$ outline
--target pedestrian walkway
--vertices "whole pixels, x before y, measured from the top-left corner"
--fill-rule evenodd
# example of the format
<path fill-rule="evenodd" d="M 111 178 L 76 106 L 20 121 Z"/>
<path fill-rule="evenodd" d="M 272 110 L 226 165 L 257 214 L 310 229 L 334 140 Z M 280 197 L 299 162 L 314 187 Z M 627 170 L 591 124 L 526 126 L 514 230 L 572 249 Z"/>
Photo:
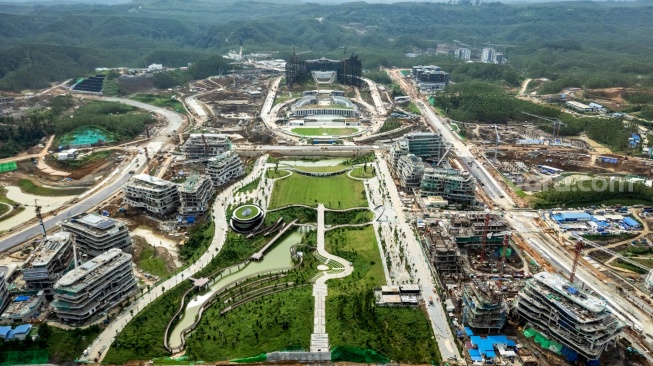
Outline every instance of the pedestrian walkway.
<path fill-rule="evenodd" d="M 314 321 L 314 331 L 311 336 L 310 352 L 329 352 L 329 348 L 328 335 L 326 331 L 326 298 L 328 295 L 328 287 L 325 281 L 335 278 L 342 278 L 349 275 L 353 272 L 353 268 L 352 264 L 345 260 L 329 253 L 325 249 L 325 208 L 323 204 L 319 204 L 317 209 L 318 213 L 317 221 L 317 251 L 320 256 L 326 259 L 326 263 L 336 262 L 342 264 L 344 267 L 342 271 L 319 272 L 324 275 L 315 277 L 315 283 L 313 287 L 313 295 L 315 300 Z"/>

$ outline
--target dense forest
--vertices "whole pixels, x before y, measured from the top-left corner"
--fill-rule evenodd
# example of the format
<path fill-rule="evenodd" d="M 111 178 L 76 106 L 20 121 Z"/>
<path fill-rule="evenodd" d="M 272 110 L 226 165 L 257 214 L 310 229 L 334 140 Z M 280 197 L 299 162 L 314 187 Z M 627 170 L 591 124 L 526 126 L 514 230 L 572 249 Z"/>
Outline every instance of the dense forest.
<path fill-rule="evenodd" d="M 245 52 L 274 51 L 279 59 L 289 55 L 293 49 L 304 52 L 305 57 L 339 57 L 346 53 L 355 52 L 360 55 L 366 68 L 434 63 L 451 72 L 454 81 L 485 80 L 501 80 L 508 85 L 515 85 L 525 76 L 550 78 L 552 82 L 544 85 L 544 91 L 557 91 L 566 86 L 604 87 L 615 86 L 652 86 L 653 63 L 647 62 L 653 54 L 653 7 L 651 2 L 581 2 L 514 4 L 464 2 L 460 4 L 424 3 L 370 4 L 361 2 L 327 5 L 305 3 L 156 0 L 137 0 L 130 3 L 114 5 L 84 4 L 39 5 L 29 4 L 13 4 L 0 9 L 0 89 L 13 90 L 43 87 L 49 82 L 82 75 L 97 67 L 141 67 L 154 62 L 172 66 L 181 66 L 243 45 Z M 505 53 L 510 66 L 478 65 L 460 63 L 445 55 L 425 54 L 416 58 L 405 58 L 404 52 L 422 52 L 455 40 L 482 48 L 488 43 L 502 45 L 497 47 Z"/>

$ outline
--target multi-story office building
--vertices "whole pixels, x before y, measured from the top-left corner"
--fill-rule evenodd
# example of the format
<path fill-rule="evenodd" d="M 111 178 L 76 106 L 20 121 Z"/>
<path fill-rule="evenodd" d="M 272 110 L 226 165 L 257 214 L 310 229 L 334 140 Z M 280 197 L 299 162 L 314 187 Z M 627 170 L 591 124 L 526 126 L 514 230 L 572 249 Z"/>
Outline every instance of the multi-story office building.
<path fill-rule="evenodd" d="M 562 344 L 590 360 L 598 359 L 603 351 L 610 345 L 615 343 L 624 326 L 612 313 L 604 300 L 598 298 L 577 287 L 559 275 L 542 271 L 526 282 L 526 286 L 519 292 L 513 303 L 514 309 L 519 316 L 527 321 L 529 325 L 546 337 Z"/>
<path fill-rule="evenodd" d="M 450 79 L 450 75 L 437 66 L 431 65 L 427 66 L 413 66 L 412 71 L 412 75 L 417 85 L 421 92 L 430 92 L 444 89 L 449 83 Z"/>
<path fill-rule="evenodd" d="M 28 258 L 23 265 L 22 270 L 23 277 L 27 286 L 32 289 L 44 290 L 49 293 L 51 292 L 55 282 L 63 275 L 64 271 L 68 269 L 73 259 L 72 242 L 72 233 L 62 231 L 46 237 L 35 249 Z"/>
<path fill-rule="evenodd" d="M 423 159 L 436 162 L 440 160 L 444 152 L 446 147 L 441 135 L 439 133 L 425 132 L 413 132 L 405 135 L 404 137 L 408 144 L 409 153 L 413 154 Z"/>
<path fill-rule="evenodd" d="M 63 220 L 60 224 L 63 229 L 71 233 L 75 236 L 77 248 L 82 252 L 92 257 L 97 256 L 112 248 L 117 248 L 126 252 L 130 253 L 132 249 L 132 241 L 128 229 L 127 223 L 121 220 L 107 217 L 92 213 L 82 213 Z"/>
<path fill-rule="evenodd" d="M 461 172 L 455 169 L 435 168 L 426 168 L 421 179 L 420 192 L 421 196 L 439 196 L 447 200 L 450 204 L 471 205 L 475 204 L 475 179 L 467 172 Z"/>
<path fill-rule="evenodd" d="M 422 160 L 414 154 L 409 154 L 400 157 L 397 164 L 396 173 L 397 177 L 399 178 L 401 187 L 405 190 L 411 190 L 419 187 L 424 173 L 424 166 Z"/>
<path fill-rule="evenodd" d="M 179 214 L 186 216 L 191 216 L 203 214 L 205 212 L 209 209 L 210 200 L 215 191 L 212 181 L 207 175 L 191 174 L 186 181 L 179 186 L 179 192 L 181 205 L 179 209 Z"/>
<path fill-rule="evenodd" d="M 88 322 L 93 316 L 106 310 L 120 303 L 132 294 L 137 288 L 137 282 L 132 270 L 131 255 L 114 248 L 82 264 L 67 273 L 57 281 L 54 287 L 54 299 L 51 305 L 56 315 L 63 323 L 80 324 Z"/>
<path fill-rule="evenodd" d="M 126 185 L 124 189 L 125 196 L 123 202 L 133 207 L 142 208 L 152 214 L 159 216 L 166 216 L 176 211 L 179 205 L 179 197 L 177 184 L 152 176 L 144 174 L 133 175 L 133 177 Z"/>
<path fill-rule="evenodd" d="M 217 156 L 227 151 L 231 150 L 231 142 L 227 135 L 221 134 L 191 134 L 181 147 L 181 151 L 186 154 L 189 160 L 204 159 Z"/>
<path fill-rule="evenodd" d="M 485 330 L 489 331 L 493 330 L 497 331 L 501 329 L 506 322 L 507 304 L 502 295 L 501 291 L 495 283 L 491 281 L 485 281 L 475 280 L 463 287 L 463 310 L 462 312 L 464 324 L 474 329 Z"/>
<path fill-rule="evenodd" d="M 221 186 L 233 180 L 245 175 L 245 170 L 241 159 L 232 151 L 228 151 L 210 160 L 209 161 L 206 172 L 211 178 L 215 187 Z"/>

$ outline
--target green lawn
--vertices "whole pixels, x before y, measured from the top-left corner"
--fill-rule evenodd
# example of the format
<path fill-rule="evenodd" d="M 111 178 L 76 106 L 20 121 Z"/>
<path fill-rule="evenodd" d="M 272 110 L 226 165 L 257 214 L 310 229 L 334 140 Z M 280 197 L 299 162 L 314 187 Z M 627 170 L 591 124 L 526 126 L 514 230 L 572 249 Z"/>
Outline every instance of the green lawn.
<path fill-rule="evenodd" d="M 284 177 L 290 174 L 292 174 L 288 171 L 277 169 L 276 172 L 274 168 L 271 168 L 266 171 L 266 177 L 272 179 L 276 179 Z"/>
<path fill-rule="evenodd" d="M 502 175 L 502 177 L 504 181 L 515 193 L 518 197 L 522 198 L 526 197 L 526 193 L 520 188 L 514 184 L 511 180 Z"/>
<path fill-rule="evenodd" d="M 247 206 L 242 206 L 235 210 L 234 214 L 237 218 L 245 220 L 253 217 L 257 215 L 259 212 L 258 208 L 254 206 L 250 205 L 245 205 Z M 247 210 L 251 211 L 247 214 L 245 214 Z"/>
<path fill-rule="evenodd" d="M 363 182 L 349 178 L 345 174 L 327 178 L 321 178 L 304 176 L 297 174 L 293 174 L 292 176 L 275 182 L 270 203 L 270 208 L 274 208 L 284 206 L 290 204 L 303 204 L 314 206 L 321 202 L 327 207 L 336 209 L 340 208 L 363 207 L 367 206 L 364 189 Z"/>
<path fill-rule="evenodd" d="M 326 250 L 353 263 L 354 271 L 349 277 L 329 281 L 329 294 L 326 305 L 327 328 L 331 348 L 344 345 L 371 349 L 392 360 L 411 363 L 439 363 L 440 358 L 426 314 L 421 308 L 380 308 L 375 306 L 373 288 L 386 284 L 379 251 L 372 226 L 358 229 L 339 229 L 327 232 L 325 240 Z"/>
<path fill-rule="evenodd" d="M 371 178 L 375 176 L 375 172 L 373 167 L 372 166 L 368 166 L 365 171 L 364 167 L 355 167 L 353 171 L 350 173 L 353 177 L 366 179 Z"/>
<path fill-rule="evenodd" d="M 34 195 L 47 196 L 75 196 L 80 194 L 86 191 L 86 188 L 79 188 L 61 189 L 51 188 L 35 185 L 31 180 L 25 179 L 21 179 L 18 184 L 18 186 L 22 192 Z"/>
<path fill-rule="evenodd" d="M 290 130 L 297 134 L 307 136 L 324 136 L 322 135 L 336 136 L 349 135 L 358 132 L 358 128 L 316 128 L 301 127 L 297 128 L 294 128 Z"/>
<path fill-rule="evenodd" d="M 236 191 L 236 193 L 248 193 L 251 191 L 252 191 L 258 187 L 259 183 L 261 178 L 259 177 L 249 183 L 243 186 Z"/>

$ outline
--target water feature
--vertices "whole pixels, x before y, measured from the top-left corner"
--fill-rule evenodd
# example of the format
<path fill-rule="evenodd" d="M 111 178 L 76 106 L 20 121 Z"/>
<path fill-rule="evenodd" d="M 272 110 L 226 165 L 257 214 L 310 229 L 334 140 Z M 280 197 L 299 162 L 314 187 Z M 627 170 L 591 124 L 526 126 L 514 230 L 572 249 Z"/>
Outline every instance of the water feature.
<path fill-rule="evenodd" d="M 337 158 L 335 159 L 327 159 L 314 161 L 296 160 L 283 160 L 279 161 L 279 165 L 287 165 L 299 167 L 319 167 L 334 166 L 339 165 L 347 159 L 341 158 Z"/>
<path fill-rule="evenodd" d="M 0 221 L 0 231 L 8 230 L 29 220 L 35 217 L 34 210 L 30 208 L 35 204 L 35 199 L 37 199 L 39 204 L 43 207 L 43 213 L 59 208 L 66 202 L 76 197 L 77 196 L 60 196 L 56 197 L 46 196 L 39 196 L 25 193 L 15 186 L 6 186 L 7 193 L 6 197 L 18 203 L 31 205 L 18 214 L 6 220 Z"/>
<path fill-rule="evenodd" d="M 228 272 L 212 284 L 207 291 L 197 296 L 188 302 L 181 320 L 175 325 L 170 334 L 168 343 L 171 348 L 178 348 L 181 344 L 181 331 L 193 324 L 201 306 L 205 302 L 215 293 L 221 288 L 230 283 L 255 273 L 268 270 L 289 268 L 293 265 L 291 260 L 290 249 L 292 246 L 301 242 L 302 234 L 299 230 L 291 230 L 286 237 L 267 252 L 261 261 L 253 261 L 240 269 L 229 274 Z"/>

